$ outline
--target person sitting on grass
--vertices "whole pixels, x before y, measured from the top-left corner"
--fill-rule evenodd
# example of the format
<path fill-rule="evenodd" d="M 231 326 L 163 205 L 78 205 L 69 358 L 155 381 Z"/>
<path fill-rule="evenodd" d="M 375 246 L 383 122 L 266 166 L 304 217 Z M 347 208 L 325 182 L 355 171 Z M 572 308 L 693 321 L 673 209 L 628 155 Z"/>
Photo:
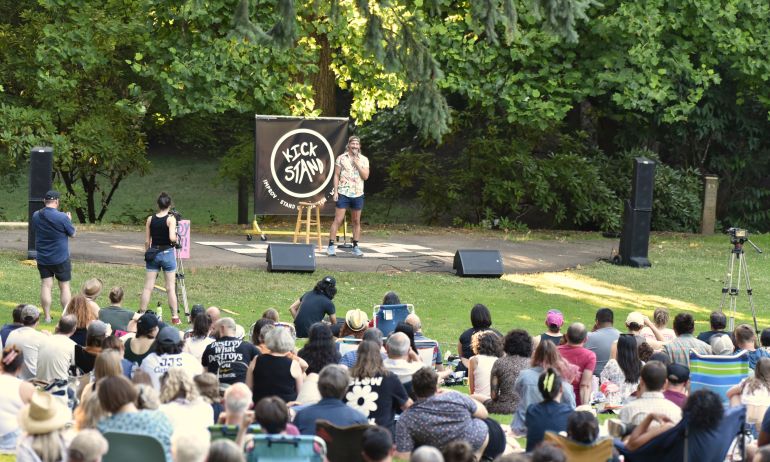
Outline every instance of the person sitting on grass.
<path fill-rule="evenodd" d="M 679 364 L 671 364 L 667 366 L 668 381 L 664 393 L 665 398 L 682 408 L 683 408 L 686 401 L 690 383 L 690 369 Z"/>
<path fill-rule="evenodd" d="M 654 309 L 653 318 L 653 322 L 665 342 L 670 342 L 677 336 L 673 330 L 673 329 L 667 327 L 670 318 L 669 311 L 663 307 L 658 307 Z M 657 341 L 658 340 L 650 327 L 646 326 L 641 330 L 641 335 L 647 340 Z"/>
<path fill-rule="evenodd" d="M 472 398 L 483 403 L 491 398 L 491 372 L 497 360 L 502 354 L 502 343 L 500 338 L 497 334 L 487 331 L 476 334 L 472 345 L 475 355 L 470 359 L 468 377 L 469 392 Z"/>
<path fill-rule="evenodd" d="M 395 332 L 389 336 L 385 346 L 388 356 L 384 363 L 385 367 L 391 372 L 395 374 L 403 384 L 411 382 L 413 374 L 423 366 L 421 362 L 417 361 L 410 361 L 410 344 L 408 336 L 402 332 Z"/>
<path fill-rule="evenodd" d="M 731 406 L 737 406 L 742 404 L 748 406 L 753 405 L 758 407 L 767 409 L 770 405 L 770 358 L 760 358 L 756 364 L 754 376 L 743 379 L 740 383 L 732 387 L 726 392 Z"/>
<path fill-rule="evenodd" d="M 117 286 L 111 289 L 108 296 L 111 305 L 99 310 L 99 320 L 111 325 L 112 331 L 122 331 L 121 335 L 128 331 L 128 324 L 137 315 L 133 311 L 126 309 L 121 306 L 124 296 L 124 292 L 121 287 Z"/>
<path fill-rule="evenodd" d="M 183 352 L 184 341 L 182 340 L 180 331 L 176 327 L 167 326 L 160 330 L 157 336 L 155 351 L 148 355 L 143 361 L 140 367 L 150 376 L 154 387 L 160 392 L 161 377 L 172 367 L 183 369 L 191 379 L 204 371 L 200 361 L 196 357 L 189 353 Z"/>
<path fill-rule="evenodd" d="M 593 372 L 596 365 L 596 354 L 583 346 L 587 337 L 587 331 L 585 327 L 582 323 L 577 322 L 570 325 L 565 336 L 566 343 L 558 346 L 558 349 L 563 359 L 577 367 L 578 372 L 574 378 L 572 384 L 574 389 L 577 405 L 590 402 Z"/>
<path fill-rule="evenodd" d="M 482 404 L 461 393 L 450 391 L 437 393 L 438 374 L 431 368 L 423 367 L 414 374 L 412 382 L 414 393 L 417 398 L 415 404 L 402 413 L 396 425 L 396 438 L 397 458 L 409 459 L 411 451 L 422 445 L 429 445 L 439 448 L 443 448 L 453 441 L 462 440 L 469 442 L 478 458 L 493 459 L 504 452 L 506 439 L 501 427 L 496 421 L 489 419 L 487 411 Z"/>
<path fill-rule="evenodd" d="M 363 337 L 362 341 L 370 341 L 376 343 L 379 347 L 381 356 L 383 360 L 387 358 L 387 354 L 383 350 L 383 337 L 382 333 L 379 329 L 372 327 L 368 328 Z M 340 359 L 339 363 L 349 369 L 355 365 L 357 361 L 358 349 L 347 352 Z"/>
<path fill-rule="evenodd" d="M 483 403 L 490 413 L 507 414 L 514 414 L 519 401 L 519 395 L 514 392 L 514 385 L 521 371 L 528 368 L 533 349 L 532 340 L 528 333 L 522 329 L 515 329 L 508 332 L 503 341 L 503 348 L 505 355 L 495 361 L 491 371 L 490 384 L 490 399 Z"/>
<path fill-rule="evenodd" d="M 171 367 L 164 376 L 160 396 L 161 403 L 160 410 L 169 419 L 175 432 L 194 433 L 208 431 L 208 427 L 214 424 L 214 412 L 212 407 L 200 397 L 198 389 L 189 373 L 182 368 Z"/>
<path fill-rule="evenodd" d="M 257 320 L 252 329 L 251 338 L 251 343 L 257 346 L 261 354 L 264 354 L 270 352 L 265 343 L 265 336 L 269 330 L 275 327 L 275 322 L 268 318 L 261 318 Z"/>
<path fill-rule="evenodd" d="M 395 451 L 391 432 L 384 428 L 377 426 L 373 426 L 364 431 L 362 438 L 362 455 L 364 462 L 392 462 Z"/>
<path fill-rule="evenodd" d="M 710 345 L 699 340 L 693 336 L 694 328 L 694 318 L 688 313 L 678 313 L 673 322 L 674 330 L 677 335 L 676 339 L 664 345 L 664 350 L 671 360 L 671 362 L 681 364 L 689 367 L 689 357 L 691 351 L 703 355 L 707 355 L 712 353 Z"/>
<path fill-rule="evenodd" d="M 428 445 L 424 445 L 417 448 L 412 452 L 408 462 L 445 462 L 442 453 L 436 448 Z"/>
<path fill-rule="evenodd" d="M 432 362 L 433 367 L 437 370 L 441 378 L 451 375 L 452 371 L 448 370 L 445 371 L 443 364 L 441 349 L 438 342 L 425 336 L 422 331 L 422 324 L 420 319 L 416 314 L 412 313 L 405 318 L 405 323 L 411 325 L 414 331 L 414 338 L 415 342 L 421 342 L 425 343 L 434 342 L 435 346 Z"/>
<path fill-rule="evenodd" d="M 617 342 L 617 352 L 616 357 L 608 361 L 600 376 L 600 386 L 607 398 L 608 403 L 614 405 L 622 405 L 637 389 L 641 371 L 642 363 L 638 355 L 638 348 L 648 343 L 638 345 L 635 337 L 629 334 L 621 334 Z"/>
<path fill-rule="evenodd" d="M 310 328 L 308 340 L 305 345 L 296 355 L 307 363 L 306 375 L 297 396 L 296 401 L 301 404 L 316 404 L 321 398 L 317 387 L 319 373 L 326 365 L 339 363 L 341 357 L 337 348 L 329 325 L 322 323 L 315 323 Z"/>
<path fill-rule="evenodd" d="M 294 436 L 300 435 L 299 429 L 294 424 L 290 423 L 290 415 L 289 410 L 285 402 L 278 397 L 272 396 L 261 399 L 256 405 L 254 409 L 254 416 L 255 420 L 260 426 L 264 433 L 271 434 L 280 434 Z"/>
<path fill-rule="evenodd" d="M 595 315 L 595 323 L 592 332 L 590 332 L 584 346 L 595 353 L 597 360 L 593 375 L 600 377 L 602 371 L 609 360 L 612 346 L 619 338 L 620 333 L 617 329 L 613 327 L 614 321 L 614 312 L 609 308 L 599 308 Z"/>
<path fill-rule="evenodd" d="M 225 317 L 216 322 L 214 327 L 218 334 L 218 339 L 206 347 L 201 361 L 203 366 L 210 372 L 218 376 L 221 383 L 231 385 L 238 382 L 247 382 L 248 370 L 253 358 L 257 357 L 260 353 L 256 346 L 236 337 L 237 326 L 233 318 Z"/>
<path fill-rule="evenodd" d="M 651 361 L 642 368 L 639 387 L 641 394 L 637 399 L 626 404 L 620 412 L 620 420 L 627 425 L 639 425 L 649 413 L 654 412 L 666 415 L 671 422 L 676 423 L 681 419 L 682 411 L 680 407 L 665 398 L 662 392 L 667 380 L 667 367 L 659 361 Z"/>
<path fill-rule="evenodd" d="M 560 329 L 564 323 L 564 317 L 561 311 L 556 309 L 552 309 L 547 312 L 545 323 L 547 330 L 546 332 L 537 337 L 537 343 L 544 341 L 550 341 L 557 345 L 561 344 L 563 337 L 563 335 Z"/>
<path fill-rule="evenodd" d="M 0 341 L 2 345 L 6 345 L 7 340 L 9 333 L 23 326 L 22 319 L 22 310 L 27 304 L 17 304 L 12 311 L 12 322 L 4 325 L 0 329 Z"/>
<path fill-rule="evenodd" d="M 599 422 L 592 412 L 586 411 L 576 411 L 568 416 L 566 430 L 568 439 L 584 445 L 591 445 L 595 443 L 599 435 Z"/>
<path fill-rule="evenodd" d="M 294 423 L 303 435 L 316 435 L 316 420 L 321 419 L 329 420 L 332 424 L 342 427 L 359 424 L 367 424 L 368 420 L 362 413 L 346 405 L 342 400 L 346 393 L 350 379 L 345 367 L 338 365 L 328 365 L 320 372 L 318 386 L 322 398 L 318 403 L 302 408 L 295 416 Z"/>
<path fill-rule="evenodd" d="M 200 362 L 207 346 L 214 342 L 214 339 L 209 336 L 209 334 L 211 327 L 211 322 L 207 314 L 201 313 L 194 318 L 192 322 L 192 330 L 185 336 L 184 341 L 183 351 L 195 357 Z"/>
<path fill-rule="evenodd" d="M 304 377 L 300 361 L 292 359 L 295 344 L 288 329 L 281 327 L 275 327 L 266 334 L 265 342 L 270 352 L 256 356 L 250 363 L 245 383 L 252 389 L 254 404 L 264 397 L 276 395 L 288 403 L 296 400 L 303 383 Z"/>
<path fill-rule="evenodd" d="M 559 375 L 553 368 L 549 368 L 539 376 L 537 384 L 539 391 L 544 399 L 540 402 L 529 406 L 526 411 L 526 439 L 526 451 L 531 452 L 543 439 L 546 431 L 560 432 L 567 430 L 568 417 L 573 413 L 574 407 L 561 401 L 563 385 Z"/>
<path fill-rule="evenodd" d="M 770 352 L 762 348 L 756 348 L 756 335 L 752 328 L 744 323 L 735 328 L 734 335 L 736 348 L 735 353 L 739 353 L 743 351 L 747 351 L 749 363 L 749 366 L 752 370 L 756 368 L 757 363 L 760 358 L 770 358 Z"/>
<path fill-rule="evenodd" d="M 457 367 L 455 371 L 467 371 L 469 359 L 474 355 L 471 346 L 472 336 L 479 332 L 490 330 L 503 337 L 497 330 L 491 328 L 492 322 L 491 314 L 488 308 L 482 304 L 475 304 L 471 310 L 470 317 L 472 327 L 466 330 L 460 335 L 457 347 L 461 362 Z"/>
<path fill-rule="evenodd" d="M 554 342 L 546 341 L 538 345 L 533 355 L 530 368 L 522 370 L 514 385 L 514 391 L 520 398 L 511 426 L 512 432 L 516 435 L 522 436 L 527 434 L 526 412 L 530 405 L 540 403 L 544 398 L 539 389 L 538 384 L 541 374 L 551 367 L 561 377 L 562 395 L 561 401 L 574 409 L 575 405 L 574 389 L 571 384 L 572 379 L 576 374 L 574 368 L 562 358 Z"/>
<path fill-rule="evenodd" d="M 724 313 L 720 311 L 713 311 L 710 316 L 709 321 L 711 329 L 710 331 L 701 332 L 697 337 L 697 339 L 709 344 L 713 336 L 718 336 L 725 335 L 729 336 L 732 341 L 733 339 L 733 333 L 725 330 L 727 323 L 727 319 Z"/>

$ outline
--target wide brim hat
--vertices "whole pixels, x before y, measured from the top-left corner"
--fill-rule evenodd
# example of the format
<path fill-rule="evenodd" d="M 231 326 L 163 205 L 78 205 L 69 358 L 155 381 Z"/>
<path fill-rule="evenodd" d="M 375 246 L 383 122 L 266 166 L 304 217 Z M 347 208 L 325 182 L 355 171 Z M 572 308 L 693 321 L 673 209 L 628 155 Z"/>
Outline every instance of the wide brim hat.
<path fill-rule="evenodd" d="M 368 326 L 368 317 L 366 313 L 359 309 L 353 309 L 346 313 L 345 321 L 349 329 L 356 332 L 360 331 L 364 329 Z"/>
<path fill-rule="evenodd" d="M 36 390 L 33 394 L 29 404 L 22 408 L 18 418 L 19 426 L 27 433 L 33 435 L 50 433 L 63 428 L 72 420 L 71 412 L 68 407 L 57 398 L 49 393 L 40 390 Z"/>

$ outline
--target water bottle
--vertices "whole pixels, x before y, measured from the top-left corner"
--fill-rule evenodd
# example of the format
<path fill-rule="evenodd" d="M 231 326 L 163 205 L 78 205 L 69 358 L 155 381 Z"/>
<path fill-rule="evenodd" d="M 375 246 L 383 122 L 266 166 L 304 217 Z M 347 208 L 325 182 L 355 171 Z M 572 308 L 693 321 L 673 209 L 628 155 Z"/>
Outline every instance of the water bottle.
<path fill-rule="evenodd" d="M 162 323 L 162 305 L 160 301 L 158 301 L 157 304 L 156 314 L 159 322 L 160 320 Z"/>

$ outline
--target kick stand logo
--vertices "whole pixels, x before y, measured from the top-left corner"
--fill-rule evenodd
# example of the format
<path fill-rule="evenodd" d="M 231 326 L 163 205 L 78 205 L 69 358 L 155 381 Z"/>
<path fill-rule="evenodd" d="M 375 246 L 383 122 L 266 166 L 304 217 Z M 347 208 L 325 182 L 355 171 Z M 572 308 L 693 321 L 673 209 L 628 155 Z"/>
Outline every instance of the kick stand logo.
<path fill-rule="evenodd" d="M 332 196 L 332 181 L 334 173 L 336 156 L 345 150 L 348 120 L 343 118 L 313 119 L 289 118 L 272 118 L 258 116 L 256 121 L 255 198 L 255 214 L 276 215 L 296 215 L 297 204 L 302 201 L 317 203 L 326 198 L 328 203 L 320 208 L 321 214 L 330 215 L 334 213 L 333 203 L 327 200 Z"/>
<path fill-rule="evenodd" d="M 301 128 L 287 132 L 279 139 L 272 150 L 270 165 L 273 180 L 279 189 L 290 196 L 300 199 L 312 197 L 323 191 L 332 179 L 334 160 L 334 154 L 328 141 L 319 133 L 311 129 Z"/>

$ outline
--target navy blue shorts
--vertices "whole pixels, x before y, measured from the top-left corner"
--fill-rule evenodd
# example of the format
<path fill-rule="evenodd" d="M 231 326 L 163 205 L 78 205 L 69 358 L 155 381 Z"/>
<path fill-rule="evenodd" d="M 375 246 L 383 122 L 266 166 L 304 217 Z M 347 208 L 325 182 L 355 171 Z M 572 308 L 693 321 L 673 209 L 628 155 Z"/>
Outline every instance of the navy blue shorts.
<path fill-rule="evenodd" d="M 364 203 L 364 195 L 357 197 L 353 198 L 340 194 L 336 203 L 336 209 L 343 209 L 362 210 Z"/>
<path fill-rule="evenodd" d="M 38 263 L 37 266 L 41 279 L 43 279 L 55 277 L 59 281 L 66 282 L 71 280 L 71 263 L 68 258 L 65 262 L 55 265 L 46 265 Z"/>

